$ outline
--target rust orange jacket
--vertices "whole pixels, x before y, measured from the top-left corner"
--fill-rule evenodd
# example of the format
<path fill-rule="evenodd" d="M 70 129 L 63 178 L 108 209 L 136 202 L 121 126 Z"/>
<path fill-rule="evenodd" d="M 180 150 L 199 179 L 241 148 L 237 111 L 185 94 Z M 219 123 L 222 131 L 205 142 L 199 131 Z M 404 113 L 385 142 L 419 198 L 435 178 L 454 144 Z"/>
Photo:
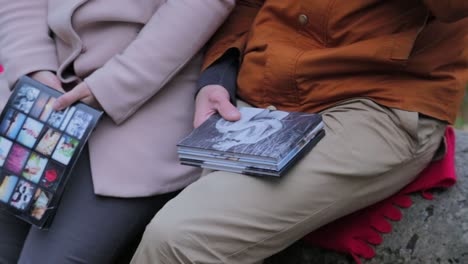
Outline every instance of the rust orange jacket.
<path fill-rule="evenodd" d="M 240 51 L 241 64 L 237 82 L 238 86 L 238 96 L 249 103 L 259 107 L 275 106 L 279 109 L 293 111 L 317 112 L 347 99 L 360 97 L 369 98 L 385 106 L 419 112 L 451 123 L 454 121 L 464 93 L 464 88 L 468 80 L 468 18 L 468 0 L 355 0 L 351 1 L 337 0 L 264 0 L 237 1 L 237 7 L 212 40 L 208 48 L 204 67 L 208 67 L 225 53 L 228 49 L 235 48 Z"/>

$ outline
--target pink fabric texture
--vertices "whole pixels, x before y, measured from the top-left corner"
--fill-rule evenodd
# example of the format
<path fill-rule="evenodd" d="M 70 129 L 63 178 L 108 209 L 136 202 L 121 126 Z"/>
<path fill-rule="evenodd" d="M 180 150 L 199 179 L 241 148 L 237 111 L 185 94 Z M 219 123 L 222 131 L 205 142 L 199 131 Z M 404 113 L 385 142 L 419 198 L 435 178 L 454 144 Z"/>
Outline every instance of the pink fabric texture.
<path fill-rule="evenodd" d="M 392 223 L 388 220 L 397 221 L 402 220 L 402 214 L 399 208 L 409 208 L 412 204 L 412 200 L 408 195 L 419 191 L 425 199 L 432 200 L 433 196 L 430 192 L 431 189 L 438 188 L 447 188 L 452 186 L 456 183 L 455 164 L 455 135 L 453 127 L 448 127 L 445 133 L 447 144 L 447 151 L 445 157 L 441 160 L 433 162 L 419 175 L 417 179 L 408 185 L 398 193 L 380 202 L 351 214 L 337 220 L 307 235 L 304 239 L 307 243 L 311 245 L 344 253 L 350 254 L 358 264 L 361 264 L 360 257 L 369 259 L 375 256 L 375 251 L 371 245 L 379 245 L 383 241 L 381 233 L 388 233 L 392 231 Z"/>

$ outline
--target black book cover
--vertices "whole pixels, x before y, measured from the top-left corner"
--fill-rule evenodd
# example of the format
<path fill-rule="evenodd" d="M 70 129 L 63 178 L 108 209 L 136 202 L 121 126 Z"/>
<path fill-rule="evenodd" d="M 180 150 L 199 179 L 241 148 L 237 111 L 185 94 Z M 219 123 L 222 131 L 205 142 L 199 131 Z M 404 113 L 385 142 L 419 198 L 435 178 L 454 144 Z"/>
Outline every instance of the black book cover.
<path fill-rule="evenodd" d="M 71 171 L 90 135 L 103 113 L 83 103 L 77 103 L 62 111 L 53 111 L 52 104 L 62 93 L 58 91 L 27 77 L 22 77 L 17 83 L 0 117 L 0 207 L 22 219 L 40 228 L 47 228 L 51 223 Z"/>

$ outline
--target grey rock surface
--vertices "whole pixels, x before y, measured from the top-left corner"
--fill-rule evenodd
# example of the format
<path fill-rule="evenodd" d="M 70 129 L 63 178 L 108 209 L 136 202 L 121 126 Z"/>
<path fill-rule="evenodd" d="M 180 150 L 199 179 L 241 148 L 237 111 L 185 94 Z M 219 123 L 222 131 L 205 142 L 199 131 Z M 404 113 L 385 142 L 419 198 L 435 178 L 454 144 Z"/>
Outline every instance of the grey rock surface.
<path fill-rule="evenodd" d="M 376 255 L 372 260 L 363 260 L 362 264 L 468 264 L 468 132 L 456 131 L 456 168 L 458 181 L 455 186 L 446 190 L 439 190 L 434 192 L 434 200 L 430 201 L 423 198 L 416 194 L 412 196 L 414 205 L 407 209 L 402 209 L 403 219 L 398 222 L 392 222 L 393 229 L 391 233 L 383 235 L 383 243 L 375 247 Z M 350 264 L 355 263 L 350 256 L 310 247 L 302 242 L 298 242 L 280 253 L 267 260 L 265 264 Z"/>

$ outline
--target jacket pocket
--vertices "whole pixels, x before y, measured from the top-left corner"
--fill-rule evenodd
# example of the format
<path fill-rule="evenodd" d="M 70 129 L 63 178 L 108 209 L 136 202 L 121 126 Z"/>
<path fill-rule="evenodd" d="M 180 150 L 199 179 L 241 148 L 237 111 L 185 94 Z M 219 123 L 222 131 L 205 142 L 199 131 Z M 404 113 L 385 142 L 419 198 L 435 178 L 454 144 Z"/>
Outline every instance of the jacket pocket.
<path fill-rule="evenodd" d="M 411 28 L 411 29 L 396 34 L 392 36 L 389 58 L 394 61 L 398 62 L 399 61 L 404 63 L 408 59 L 409 59 L 415 43 L 419 35 L 423 31 L 427 24 L 430 14 L 429 10 L 420 10 L 418 9 L 416 14 L 412 15 L 411 23 L 409 21 L 407 26 Z"/>
<path fill-rule="evenodd" d="M 267 56 L 264 75 L 264 89 L 266 89 L 265 96 L 271 102 L 287 108 L 292 107 L 297 107 L 301 102 L 301 96 L 297 87 L 295 74 L 297 61 L 303 51 L 290 44 L 290 40 L 276 40 L 269 47 L 266 52 Z M 281 98 L 280 102 L 277 98 Z"/>

